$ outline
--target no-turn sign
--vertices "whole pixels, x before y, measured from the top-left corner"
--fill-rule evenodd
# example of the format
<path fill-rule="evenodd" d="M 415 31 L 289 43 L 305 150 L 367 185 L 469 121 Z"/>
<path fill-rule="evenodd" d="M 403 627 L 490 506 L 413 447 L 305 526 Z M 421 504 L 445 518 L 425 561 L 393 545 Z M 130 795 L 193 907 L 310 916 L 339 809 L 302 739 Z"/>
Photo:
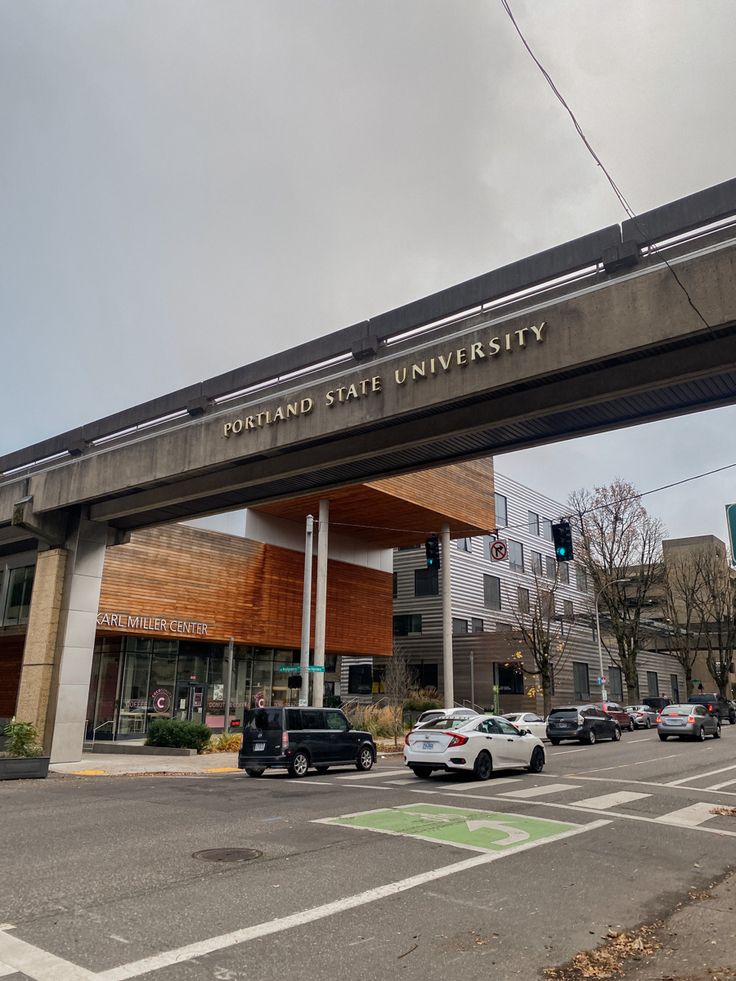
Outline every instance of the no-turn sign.
<path fill-rule="evenodd" d="M 508 550 L 506 542 L 500 540 L 496 540 L 490 543 L 490 556 L 493 561 L 501 561 L 506 559 L 508 554 Z"/>

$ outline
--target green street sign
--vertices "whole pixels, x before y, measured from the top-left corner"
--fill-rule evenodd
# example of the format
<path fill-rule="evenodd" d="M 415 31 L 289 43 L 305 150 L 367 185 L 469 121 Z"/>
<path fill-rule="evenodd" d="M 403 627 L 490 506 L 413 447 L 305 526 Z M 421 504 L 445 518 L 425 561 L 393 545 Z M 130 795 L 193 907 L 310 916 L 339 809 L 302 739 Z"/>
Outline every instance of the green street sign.
<path fill-rule="evenodd" d="M 311 673 L 325 673 L 325 666 L 310 665 L 307 670 Z"/>
<path fill-rule="evenodd" d="M 278 673 L 300 674 L 299 666 L 293 665 L 281 665 L 278 669 Z"/>

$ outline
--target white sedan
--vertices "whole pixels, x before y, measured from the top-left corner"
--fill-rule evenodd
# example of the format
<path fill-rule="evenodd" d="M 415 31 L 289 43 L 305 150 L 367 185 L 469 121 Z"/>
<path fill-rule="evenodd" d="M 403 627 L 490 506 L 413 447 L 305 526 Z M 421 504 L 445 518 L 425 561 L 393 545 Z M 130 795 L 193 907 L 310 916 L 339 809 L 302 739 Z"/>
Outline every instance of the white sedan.
<path fill-rule="evenodd" d="M 514 724 L 518 728 L 526 728 L 534 735 L 541 739 L 546 738 L 546 722 L 536 714 L 531 712 L 518 712 L 514 713 L 504 713 L 503 717 Z"/>
<path fill-rule="evenodd" d="M 428 778 L 434 770 L 472 772 L 476 779 L 488 780 L 495 770 L 512 769 L 526 769 L 539 774 L 545 766 L 545 751 L 541 740 L 534 735 L 523 733 L 506 719 L 498 716 L 478 716 L 470 720 L 445 719 L 414 729 L 406 735 L 404 749 L 404 761 L 417 777 Z"/>

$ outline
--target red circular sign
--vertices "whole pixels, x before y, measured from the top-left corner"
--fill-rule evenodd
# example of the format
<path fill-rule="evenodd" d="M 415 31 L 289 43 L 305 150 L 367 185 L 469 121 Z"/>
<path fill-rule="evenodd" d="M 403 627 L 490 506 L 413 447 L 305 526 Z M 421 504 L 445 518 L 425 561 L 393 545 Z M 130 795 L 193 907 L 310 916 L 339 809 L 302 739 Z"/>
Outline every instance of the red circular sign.
<path fill-rule="evenodd" d="M 506 542 L 499 540 L 494 540 L 490 546 L 490 558 L 496 561 L 500 561 L 507 558 L 508 550 Z"/>
<path fill-rule="evenodd" d="M 171 693 L 168 689 L 162 688 L 158 688 L 151 693 L 151 701 L 153 709 L 157 712 L 164 713 L 169 713 L 171 706 Z"/>

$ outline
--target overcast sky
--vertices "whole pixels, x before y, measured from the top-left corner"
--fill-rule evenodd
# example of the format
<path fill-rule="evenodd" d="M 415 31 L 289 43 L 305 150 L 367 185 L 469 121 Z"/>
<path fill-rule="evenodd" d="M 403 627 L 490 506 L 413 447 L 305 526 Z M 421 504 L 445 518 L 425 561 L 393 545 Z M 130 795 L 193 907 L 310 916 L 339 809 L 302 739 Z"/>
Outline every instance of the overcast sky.
<path fill-rule="evenodd" d="M 612 192 L 524 50 L 498 0 L 0 0 L 0 322 L 3 370 L 0 376 L 0 454 L 261 357 L 624 218 Z M 736 4 L 732 0 L 510 0 L 518 21 L 635 210 L 645 210 L 735 176 Z M 624 477 L 643 490 L 736 461 L 736 410 L 731 408 L 498 458 L 497 468 L 563 501 L 571 490 Z M 723 505 L 736 500 L 736 470 L 646 498 L 673 536 L 725 533 Z"/>

